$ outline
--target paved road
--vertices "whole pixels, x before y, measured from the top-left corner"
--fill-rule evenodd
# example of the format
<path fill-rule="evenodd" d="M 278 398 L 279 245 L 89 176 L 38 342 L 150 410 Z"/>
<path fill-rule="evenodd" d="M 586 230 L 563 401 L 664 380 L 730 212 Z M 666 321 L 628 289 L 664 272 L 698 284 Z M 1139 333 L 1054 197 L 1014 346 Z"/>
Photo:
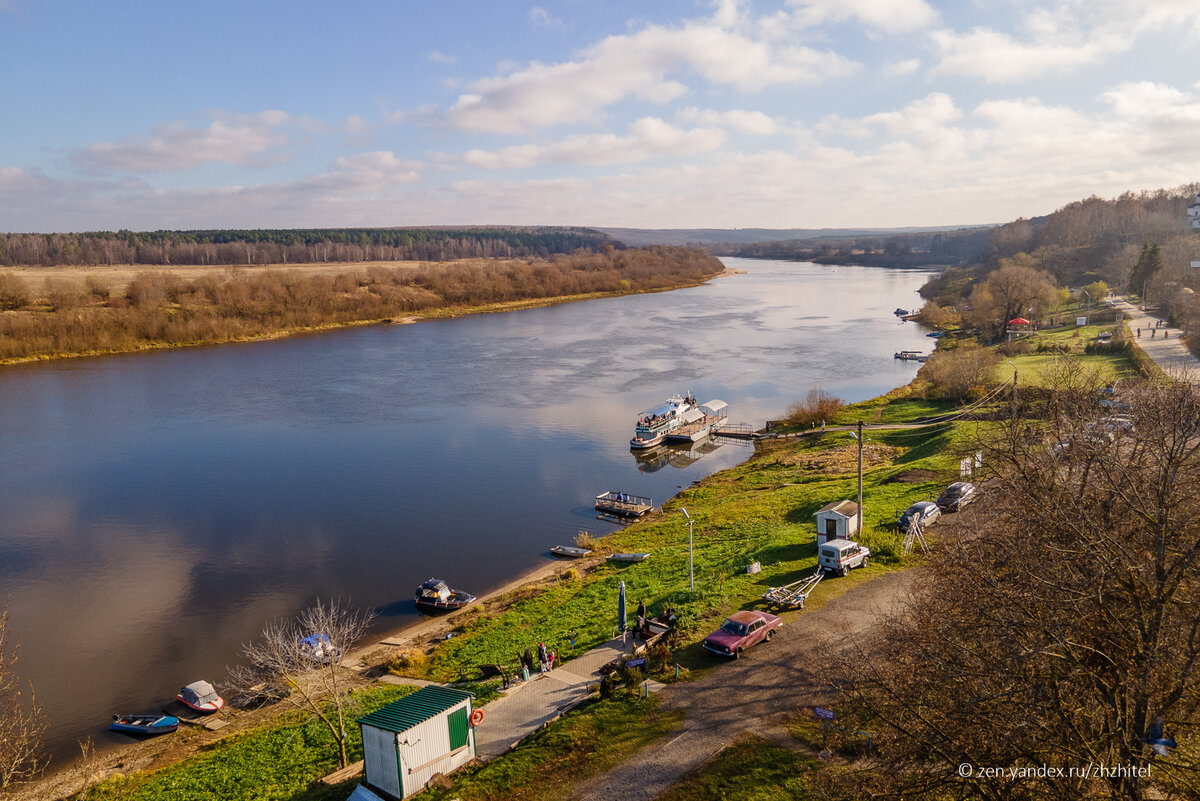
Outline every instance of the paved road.
<path fill-rule="evenodd" d="M 679 734 L 661 746 L 651 747 L 610 772 L 577 786 L 572 797 L 586 801 L 611 801 L 614 797 L 632 801 L 649 801 L 721 750 L 745 730 L 784 744 L 796 745 L 784 724 L 803 707 L 826 702 L 831 698 L 821 677 L 811 671 L 819 651 L 827 647 L 851 647 L 868 642 L 870 632 L 883 616 L 898 609 L 908 597 L 919 570 L 892 573 L 855 588 L 821 608 L 794 617 L 771 642 L 752 649 L 742 659 L 722 664 L 698 681 L 669 685 L 660 692 L 665 707 L 687 709 L 687 717 Z"/>
<path fill-rule="evenodd" d="M 1200 360 L 1190 352 L 1184 343 L 1179 329 L 1158 326 L 1161 318 L 1148 313 L 1124 301 L 1118 301 L 1117 308 L 1127 315 L 1129 328 L 1134 338 L 1133 341 L 1159 366 L 1171 376 L 1194 382 L 1200 382 Z M 1141 332 L 1140 338 L 1137 333 L 1140 328 Z M 1154 331 L 1154 339 L 1150 338 Z"/>

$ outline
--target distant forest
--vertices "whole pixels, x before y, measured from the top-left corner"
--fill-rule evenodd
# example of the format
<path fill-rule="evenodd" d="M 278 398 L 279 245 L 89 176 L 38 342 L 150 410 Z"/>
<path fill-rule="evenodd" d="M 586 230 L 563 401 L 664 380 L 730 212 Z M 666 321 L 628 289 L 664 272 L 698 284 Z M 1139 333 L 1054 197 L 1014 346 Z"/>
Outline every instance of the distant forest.
<path fill-rule="evenodd" d="M 122 264 L 167 265 L 246 265 L 389 261 L 442 261 L 467 258 L 543 258 L 580 250 L 597 251 L 607 246 L 619 249 L 625 247 L 599 231 L 582 227 L 496 227 L 426 228 L 395 228 L 260 230 L 135 231 L 35 234 L 0 234 L 0 266 L 89 266 Z"/>
<path fill-rule="evenodd" d="M 1190 227 L 1187 208 L 1195 199 L 1200 184 L 1188 184 L 1176 188 L 1125 194 L 1113 199 L 1093 197 L 1071 203 L 1049 215 L 1033 219 L 1022 219 L 991 229 L 987 247 L 974 262 L 946 270 L 920 290 L 923 296 L 942 305 L 954 305 L 968 296 L 975 285 L 1002 264 L 1016 259 L 1053 277 L 1061 286 L 1079 286 L 1102 280 L 1110 287 L 1140 294 L 1145 288 L 1151 296 L 1161 295 L 1168 284 L 1200 290 L 1200 276 L 1189 264 L 1200 257 L 1200 240 Z M 1145 252 L 1152 248 L 1157 265 L 1145 275 L 1135 271 Z"/>
<path fill-rule="evenodd" d="M 807 261 L 832 264 L 857 264 L 886 267 L 918 267 L 934 265 L 959 265 L 979 262 L 987 252 L 994 228 L 988 227 L 974 227 L 953 230 L 879 234 L 859 236 L 815 237 L 800 239 L 746 243 L 726 243 L 709 245 L 708 249 L 715 255 Z"/>

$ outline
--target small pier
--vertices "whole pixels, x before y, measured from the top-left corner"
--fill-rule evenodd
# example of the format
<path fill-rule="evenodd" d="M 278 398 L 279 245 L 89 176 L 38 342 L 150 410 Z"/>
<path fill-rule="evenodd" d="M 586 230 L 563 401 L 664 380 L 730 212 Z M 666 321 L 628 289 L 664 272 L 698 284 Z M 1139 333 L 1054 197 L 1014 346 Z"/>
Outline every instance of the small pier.
<path fill-rule="evenodd" d="M 750 423 L 737 423 L 735 424 L 727 424 L 719 429 L 712 432 L 714 436 L 734 439 L 751 440 L 759 438 L 759 434 Z"/>
<path fill-rule="evenodd" d="M 653 507 L 652 498 L 616 491 L 609 491 L 596 496 L 595 508 L 598 513 L 621 518 L 638 518 L 652 511 Z"/>

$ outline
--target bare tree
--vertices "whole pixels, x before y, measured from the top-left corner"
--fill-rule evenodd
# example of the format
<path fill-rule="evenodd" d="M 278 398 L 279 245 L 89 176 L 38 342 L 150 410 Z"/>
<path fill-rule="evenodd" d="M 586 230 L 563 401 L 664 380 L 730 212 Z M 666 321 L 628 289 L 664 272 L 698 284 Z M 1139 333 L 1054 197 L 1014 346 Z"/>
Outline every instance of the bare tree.
<path fill-rule="evenodd" d="M 998 473 L 957 536 L 946 536 L 909 608 L 882 632 L 883 654 L 870 660 L 841 660 L 829 668 L 850 707 L 878 734 L 880 758 L 857 777 L 880 795 L 985 799 L 1200 798 L 1200 587 L 1200 392 L 1186 382 L 1131 391 L 1120 402 L 1130 404 L 1119 416 L 1098 406 L 1094 390 L 1076 377 L 1040 407 L 1042 420 L 995 427 L 999 437 L 984 442 L 986 460 Z M 1174 748 L 1158 747 L 1164 729 L 1178 741 Z"/>
<path fill-rule="evenodd" d="M 338 744 L 340 768 L 348 764 L 344 702 L 349 687 L 343 662 L 351 647 L 364 636 L 375 615 L 374 611 L 362 612 L 350 609 L 337 601 L 318 601 L 293 619 L 269 623 L 264 627 L 260 641 L 244 645 L 242 650 L 249 663 L 231 670 L 232 683 L 243 690 L 268 695 L 277 689 L 286 690 L 286 700 L 296 707 L 307 711 L 324 724 Z"/>
<path fill-rule="evenodd" d="M 22 685 L 14 670 L 18 657 L 19 644 L 12 642 L 8 632 L 8 604 L 7 600 L 0 614 L 0 792 L 15 784 L 35 777 L 45 765 L 41 755 L 41 743 L 48 724 L 37 702 L 32 685 L 28 685 L 28 694 L 23 696 Z"/>
<path fill-rule="evenodd" d="M 1036 260 L 1025 254 L 1019 254 L 1011 259 L 1001 259 L 1001 266 L 973 289 L 970 298 L 971 311 L 969 317 L 974 324 L 983 330 L 989 331 L 993 337 L 1003 337 L 1007 333 L 1009 321 L 1015 318 L 1030 315 L 1035 319 L 1057 305 L 1059 301 L 1053 278 L 1048 273 L 1036 268 Z"/>

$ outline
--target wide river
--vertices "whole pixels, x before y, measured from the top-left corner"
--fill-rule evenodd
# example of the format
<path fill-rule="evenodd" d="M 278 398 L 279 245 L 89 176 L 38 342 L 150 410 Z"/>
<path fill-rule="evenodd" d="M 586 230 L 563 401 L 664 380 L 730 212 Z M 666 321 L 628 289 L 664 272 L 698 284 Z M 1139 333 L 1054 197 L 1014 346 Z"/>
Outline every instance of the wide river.
<path fill-rule="evenodd" d="M 431 575 L 481 595 L 543 562 L 553 544 L 570 544 L 580 528 L 602 533 L 613 529 L 593 517 L 592 498 L 610 488 L 653 497 L 657 505 L 689 482 L 746 459 L 751 448 L 732 441 L 635 457 L 628 446 L 637 413 L 682 390 L 729 402 L 731 420 L 760 426 L 816 386 L 855 402 L 909 382 L 919 365 L 892 359 L 898 349 L 929 350 L 934 342 L 892 310 L 920 305 L 916 291 L 930 273 L 726 258 L 727 266 L 742 271 L 696 288 L 398 326 L 361 328 L 266 342 L 74 360 L 0 369 L 0 601 L 10 596 L 10 628 L 21 639 L 19 674 L 32 681 L 53 725 L 47 743 L 61 767 L 84 736 L 104 746 L 128 741 L 103 731 L 112 712 L 158 710 L 184 684 L 203 677 L 219 684 L 267 620 L 296 613 L 319 596 L 382 609 L 381 632 L 416 622 L 412 590 Z"/>

